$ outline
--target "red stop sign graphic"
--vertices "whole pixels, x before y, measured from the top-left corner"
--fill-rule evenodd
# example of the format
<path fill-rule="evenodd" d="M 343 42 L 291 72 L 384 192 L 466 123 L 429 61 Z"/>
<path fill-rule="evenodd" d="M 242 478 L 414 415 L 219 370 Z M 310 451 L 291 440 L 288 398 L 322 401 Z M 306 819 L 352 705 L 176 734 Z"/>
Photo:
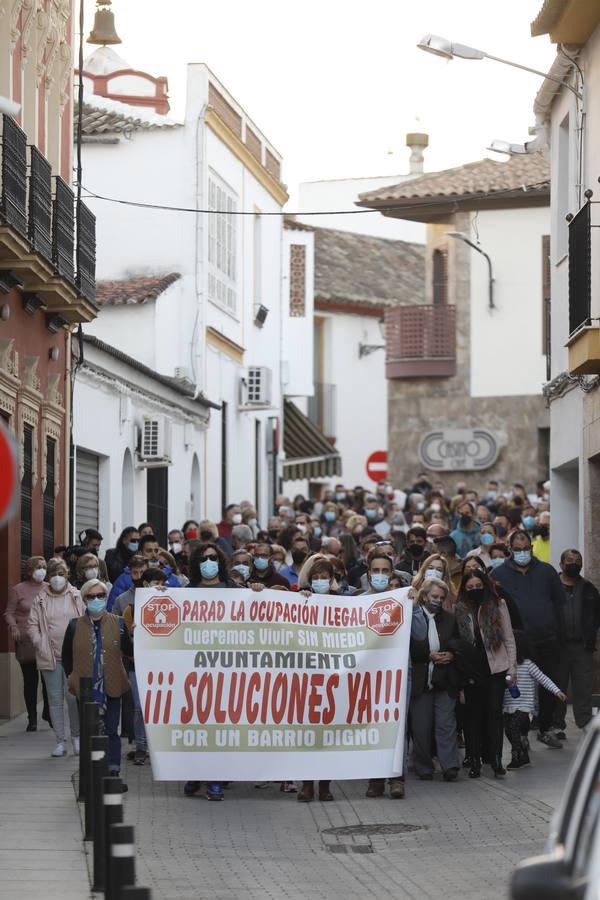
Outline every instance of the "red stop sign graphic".
<path fill-rule="evenodd" d="M 368 458 L 366 464 L 366 470 L 367 474 L 372 481 L 379 482 L 386 480 L 388 472 L 387 463 L 387 451 L 374 451 Z"/>
<path fill-rule="evenodd" d="M 369 608 L 367 612 L 367 627 L 378 635 L 386 636 L 394 634 L 403 623 L 403 609 L 401 604 L 392 598 L 383 598 L 375 601 Z"/>
<path fill-rule="evenodd" d="M 154 596 L 145 603 L 142 609 L 141 622 L 146 631 L 155 636 L 168 636 L 180 625 L 180 610 L 178 605 L 168 596 Z"/>
<path fill-rule="evenodd" d="M 14 512 L 19 491 L 18 455 L 16 438 L 0 420 L 0 526 L 4 524 Z"/>

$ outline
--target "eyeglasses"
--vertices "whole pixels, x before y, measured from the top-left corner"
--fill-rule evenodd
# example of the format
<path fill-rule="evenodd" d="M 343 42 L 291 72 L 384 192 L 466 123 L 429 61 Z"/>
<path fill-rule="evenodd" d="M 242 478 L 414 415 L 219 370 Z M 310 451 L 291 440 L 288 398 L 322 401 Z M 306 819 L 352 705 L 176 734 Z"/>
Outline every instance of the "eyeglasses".
<path fill-rule="evenodd" d="M 99 599 L 103 600 L 107 599 L 107 594 L 105 593 L 95 594 L 91 594 L 91 593 L 87 595 L 87 599 L 90 600 L 95 599 Z"/>
<path fill-rule="evenodd" d="M 217 555 L 211 555 L 204 555 L 202 559 L 205 560 L 213 560 L 218 561 L 218 559 L 219 559 Z"/>

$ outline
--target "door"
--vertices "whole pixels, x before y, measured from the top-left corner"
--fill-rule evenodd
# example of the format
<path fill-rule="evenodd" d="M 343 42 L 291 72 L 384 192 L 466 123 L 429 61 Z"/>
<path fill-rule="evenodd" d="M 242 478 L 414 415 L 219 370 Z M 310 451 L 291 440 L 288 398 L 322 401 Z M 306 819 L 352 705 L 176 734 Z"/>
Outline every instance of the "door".
<path fill-rule="evenodd" d="M 147 472 L 147 521 L 153 526 L 156 537 L 162 547 L 167 547 L 168 519 L 168 466 L 149 468 Z"/>
<path fill-rule="evenodd" d="M 77 448 L 76 455 L 76 491 L 75 530 L 77 536 L 83 529 L 90 528 L 99 529 L 99 456 Z"/>

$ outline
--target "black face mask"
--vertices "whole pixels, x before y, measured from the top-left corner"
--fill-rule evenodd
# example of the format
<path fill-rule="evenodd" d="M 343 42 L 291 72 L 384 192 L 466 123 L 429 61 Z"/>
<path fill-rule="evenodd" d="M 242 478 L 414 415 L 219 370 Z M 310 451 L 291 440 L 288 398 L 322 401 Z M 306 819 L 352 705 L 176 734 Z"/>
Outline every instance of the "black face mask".
<path fill-rule="evenodd" d="M 506 536 L 507 530 L 507 528 L 499 524 L 495 526 L 496 528 L 497 533 L 499 537 L 503 537 Z"/>
<path fill-rule="evenodd" d="M 484 588 L 478 588 L 476 589 L 472 589 L 467 591 L 467 596 L 469 600 L 479 606 L 482 602 L 484 597 Z"/>
<path fill-rule="evenodd" d="M 293 562 L 297 565 L 301 564 L 305 559 L 307 555 L 305 551 L 301 550 L 294 550 L 291 554 Z"/>
<path fill-rule="evenodd" d="M 471 523 L 473 520 L 471 515 L 464 514 L 460 516 L 460 525 L 463 527 L 468 527 Z"/>
<path fill-rule="evenodd" d="M 414 558 L 418 558 L 423 555 L 424 551 L 424 547 L 418 544 L 412 544 L 407 546 L 407 550 Z"/>
<path fill-rule="evenodd" d="M 543 539 L 547 539 L 549 536 L 550 531 L 549 526 L 544 524 L 545 525 L 540 525 L 538 529 L 539 536 Z"/>
<path fill-rule="evenodd" d="M 133 580 L 132 581 L 132 582 L 135 588 L 141 588 L 143 587 L 143 583 L 141 578 Z"/>
<path fill-rule="evenodd" d="M 270 537 L 274 539 L 277 538 L 277 537 L 279 533 L 279 529 L 269 529 L 268 533 Z"/>
<path fill-rule="evenodd" d="M 577 578 L 581 571 L 582 566 L 578 563 L 569 563 L 565 565 L 564 570 L 565 575 L 571 578 Z"/>

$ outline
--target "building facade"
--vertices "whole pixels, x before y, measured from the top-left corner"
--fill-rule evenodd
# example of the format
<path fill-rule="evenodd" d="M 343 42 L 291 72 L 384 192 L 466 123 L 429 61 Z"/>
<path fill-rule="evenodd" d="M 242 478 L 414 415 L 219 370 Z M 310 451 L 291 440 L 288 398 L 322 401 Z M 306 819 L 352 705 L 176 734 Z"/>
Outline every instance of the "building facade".
<path fill-rule="evenodd" d="M 386 312 L 386 365 L 389 405 L 389 474 L 392 481 L 403 486 L 412 484 L 418 471 L 425 470 L 444 479 L 466 478 L 477 487 L 493 477 L 507 485 L 521 479 L 533 490 L 537 479 L 547 477 L 549 430 L 542 388 L 545 377 L 547 308 L 544 295 L 549 225 L 549 176 L 547 164 L 540 155 L 506 163 L 485 160 L 446 171 L 424 175 L 405 184 L 360 196 L 359 205 L 378 209 L 385 215 L 427 222 L 425 297 L 420 305 L 401 304 Z"/>
<path fill-rule="evenodd" d="M 597 583 L 600 578 L 600 553 L 596 539 L 600 500 L 600 354 L 599 350 L 600 282 L 597 191 L 600 172 L 600 118 L 597 105 L 600 95 L 600 4 L 577 4 L 565 2 L 544 4 L 532 26 L 532 35 L 549 35 L 552 42 L 568 46 L 568 55 L 559 51 L 549 74 L 570 85 L 562 87 L 546 78 L 535 99 L 534 112 L 547 137 L 552 176 L 551 240 L 550 244 L 551 298 L 551 371 L 546 393 L 550 408 L 552 517 L 551 546 L 553 560 L 556 564 L 564 547 L 578 547 L 584 555 L 586 576 Z"/>
<path fill-rule="evenodd" d="M 95 250 L 94 219 L 86 205 L 77 202 L 71 186 L 73 155 L 73 67 L 72 63 L 73 5 L 71 1 L 0 3 L 0 96 L 14 105 L 15 115 L 1 115 L 2 174 L 0 178 L 0 419 L 15 436 L 19 452 L 20 496 L 15 513 L 0 531 L 0 719 L 22 712 L 22 679 L 3 615 L 9 588 L 21 580 L 24 562 L 32 555 L 52 556 L 55 545 L 68 541 L 70 525 L 71 480 L 71 450 L 70 431 L 72 387 L 71 334 L 82 323 L 91 321 L 96 315 L 94 261 Z"/>

